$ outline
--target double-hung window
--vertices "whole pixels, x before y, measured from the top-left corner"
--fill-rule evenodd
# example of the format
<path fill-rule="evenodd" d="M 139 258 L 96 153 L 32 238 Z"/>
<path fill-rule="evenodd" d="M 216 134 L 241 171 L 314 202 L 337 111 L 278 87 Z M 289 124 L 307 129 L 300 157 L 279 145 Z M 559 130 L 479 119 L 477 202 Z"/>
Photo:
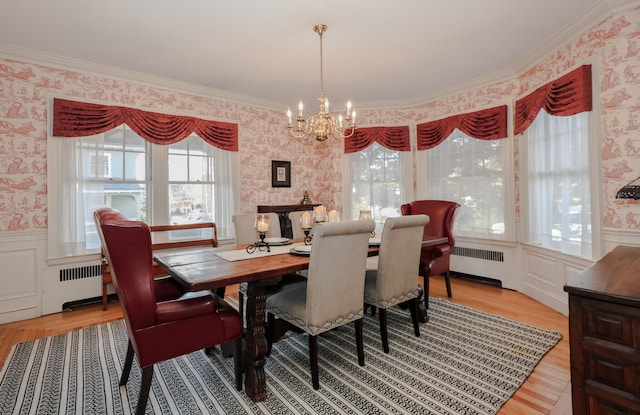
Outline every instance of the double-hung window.
<path fill-rule="evenodd" d="M 370 127 L 356 130 L 354 138 L 345 139 L 350 141 L 346 146 L 346 153 L 344 157 L 343 170 L 345 197 L 345 202 L 343 215 L 347 219 L 358 219 L 361 210 L 370 210 L 377 229 L 382 229 L 385 220 L 390 217 L 396 217 L 401 215 L 400 206 L 408 200 L 412 199 L 412 162 L 409 139 L 409 127 Z"/>
<path fill-rule="evenodd" d="M 99 251 L 100 243 L 93 219 L 93 211 L 104 206 L 114 207 L 130 219 L 142 220 L 150 224 L 175 224 L 206 221 L 215 221 L 219 238 L 231 237 L 231 216 L 234 209 L 234 186 L 231 178 L 238 153 L 218 149 L 193 134 L 181 141 L 168 145 L 154 144 L 144 139 L 124 124 L 102 134 L 79 138 L 49 137 L 49 199 L 50 203 L 49 230 L 49 257 L 57 257 L 86 254 Z M 175 238 L 188 237 L 176 231 Z"/>
<path fill-rule="evenodd" d="M 592 212 L 598 212 L 597 189 L 597 149 L 590 138 L 589 115 L 592 110 L 592 88 L 591 65 L 584 65 L 551 82 L 538 88 L 526 96 L 516 101 L 515 122 L 515 134 L 522 134 L 521 157 L 521 178 L 523 241 L 565 254 L 589 258 L 596 256 L 599 249 L 598 239 L 593 236 L 599 234 L 598 218 L 592 217 Z"/>
<path fill-rule="evenodd" d="M 504 139 L 482 140 L 471 137 L 456 129 L 443 142 L 432 148 L 418 152 L 418 186 L 420 199 L 433 199 L 454 201 L 461 204 L 454 222 L 454 231 L 457 236 L 462 236 L 495 239 L 507 239 L 505 223 L 510 223 L 510 216 L 506 214 L 508 201 L 510 196 L 508 174 L 512 171 L 507 165 L 511 148 L 510 142 Z"/>
<path fill-rule="evenodd" d="M 589 138 L 589 113 L 585 112 L 570 116 L 555 117 L 541 110 L 536 119 L 525 132 L 523 137 L 525 157 L 523 167 L 524 173 L 524 187 L 527 191 L 526 218 L 527 230 L 525 237 L 527 242 L 564 253 L 587 258 L 592 257 L 592 223 Z"/>
<path fill-rule="evenodd" d="M 454 223 L 454 233 L 458 236 L 502 240 L 515 240 L 515 228 L 513 195 L 512 142 L 507 135 L 507 106 L 503 105 L 418 124 L 417 129 L 418 152 L 417 157 L 417 195 L 419 199 L 432 199 L 458 202 L 461 206 L 457 211 Z"/>

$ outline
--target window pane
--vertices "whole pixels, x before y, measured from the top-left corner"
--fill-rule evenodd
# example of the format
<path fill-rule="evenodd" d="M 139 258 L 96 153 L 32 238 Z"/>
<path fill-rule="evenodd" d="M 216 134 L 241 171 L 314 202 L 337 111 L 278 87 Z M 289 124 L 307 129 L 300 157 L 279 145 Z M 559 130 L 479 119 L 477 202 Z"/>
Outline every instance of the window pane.
<path fill-rule="evenodd" d="M 397 151 L 387 149 L 376 143 L 359 152 L 350 154 L 349 159 L 351 166 L 351 180 L 352 192 L 351 199 L 350 214 L 352 218 L 359 218 L 359 210 L 371 210 L 374 220 L 379 224 L 383 224 L 388 217 L 400 216 L 400 206 L 403 202 L 404 198 L 402 183 L 403 183 L 403 169 L 401 153 Z"/>
<path fill-rule="evenodd" d="M 591 234 L 592 230 L 591 221 L 589 161 L 588 112 L 566 117 L 553 117 L 541 111 L 537 118 L 525 133 L 526 164 L 525 168 L 528 190 L 528 201 L 529 213 L 527 218 L 529 231 L 526 237 L 528 242 L 538 244 L 547 248 L 574 255 L 591 258 Z"/>
<path fill-rule="evenodd" d="M 426 170 L 425 186 L 427 198 L 456 201 L 461 204 L 455 220 L 454 227 L 456 235 L 475 237 L 504 239 L 505 235 L 505 174 L 503 165 L 505 157 L 504 140 L 481 140 L 470 137 L 458 130 L 454 131 L 445 141 L 434 148 L 424 151 Z"/>

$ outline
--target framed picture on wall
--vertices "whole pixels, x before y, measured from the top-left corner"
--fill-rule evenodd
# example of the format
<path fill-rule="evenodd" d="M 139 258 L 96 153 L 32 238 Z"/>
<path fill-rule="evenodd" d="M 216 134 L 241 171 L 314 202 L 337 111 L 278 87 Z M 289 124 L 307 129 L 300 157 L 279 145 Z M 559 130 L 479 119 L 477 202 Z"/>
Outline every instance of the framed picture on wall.
<path fill-rule="evenodd" d="M 272 187 L 291 187 L 291 161 L 284 161 L 272 160 Z"/>

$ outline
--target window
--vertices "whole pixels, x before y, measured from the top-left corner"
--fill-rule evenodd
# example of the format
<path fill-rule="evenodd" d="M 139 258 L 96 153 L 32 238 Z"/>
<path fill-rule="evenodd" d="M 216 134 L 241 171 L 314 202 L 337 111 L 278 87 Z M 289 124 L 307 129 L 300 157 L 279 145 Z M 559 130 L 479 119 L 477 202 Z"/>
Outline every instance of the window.
<path fill-rule="evenodd" d="M 463 236 L 496 239 L 512 239 L 512 226 L 506 226 L 511 220 L 506 207 L 509 196 L 507 175 L 511 170 L 505 166 L 505 161 L 510 160 L 509 153 L 511 147 L 507 139 L 482 140 L 471 137 L 455 129 L 447 139 L 435 147 L 418 152 L 419 167 L 418 179 L 419 199 L 435 199 L 455 201 L 461 204 L 454 223 L 454 231 L 457 236 Z"/>
<path fill-rule="evenodd" d="M 524 233 L 527 242 L 564 253 L 588 258 L 592 258 L 592 232 L 589 133 L 589 112 L 583 112 L 576 115 L 559 117 L 550 115 L 541 110 L 536 119 L 525 132 L 523 138 L 523 176 L 527 197 L 525 216 L 528 230 Z"/>
<path fill-rule="evenodd" d="M 346 163 L 344 174 L 346 179 L 345 189 L 349 189 L 345 206 L 344 217 L 352 219 L 358 219 L 360 210 L 370 210 L 379 230 L 388 217 L 400 216 L 400 205 L 409 199 L 405 197 L 411 190 L 412 177 L 410 171 L 411 166 L 410 157 L 411 152 L 390 150 L 377 143 L 373 144 L 363 150 L 345 155 Z"/>
<path fill-rule="evenodd" d="M 208 144 L 194 134 L 172 145 L 157 145 L 145 140 L 124 124 L 103 134 L 78 138 L 49 137 L 49 204 L 50 208 L 49 231 L 49 254 L 51 258 L 96 252 L 101 249 L 92 214 L 98 207 L 107 206 L 115 208 L 131 219 L 142 220 L 150 224 L 183 223 L 206 221 L 216 221 L 219 238 L 231 237 L 231 218 L 234 202 L 232 172 L 237 153 L 221 150 Z M 191 230 L 173 233 L 170 237 L 176 239 L 194 237 L 183 233 L 201 232 Z"/>

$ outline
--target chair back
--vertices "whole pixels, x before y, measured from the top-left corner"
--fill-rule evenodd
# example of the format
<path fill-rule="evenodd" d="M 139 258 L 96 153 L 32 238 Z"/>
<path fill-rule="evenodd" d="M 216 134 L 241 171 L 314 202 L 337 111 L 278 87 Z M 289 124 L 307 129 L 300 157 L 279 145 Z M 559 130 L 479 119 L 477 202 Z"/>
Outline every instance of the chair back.
<path fill-rule="evenodd" d="M 155 324 L 155 315 L 156 297 L 153 272 L 153 262 L 152 245 L 149 227 L 144 222 L 129 220 L 117 211 L 110 208 L 102 208 L 94 211 L 94 218 L 107 260 L 109 264 L 113 282 L 124 311 L 124 315 L 131 335 L 138 330 Z"/>
<path fill-rule="evenodd" d="M 423 238 L 435 236 L 448 237 L 450 249 L 455 245 L 455 241 L 453 233 L 453 225 L 456 211 L 460 206 L 458 202 L 439 200 L 416 200 L 401 206 L 401 211 L 403 215 L 411 215 L 424 214 L 431 218 L 424 228 Z"/>
<path fill-rule="evenodd" d="M 375 226 L 373 220 L 354 220 L 339 222 L 326 222 L 316 224 L 308 271 L 306 302 L 306 320 L 310 334 L 314 335 L 358 319 L 363 316 L 363 305 L 364 287 L 369 237 Z"/>
<path fill-rule="evenodd" d="M 423 230 L 430 218 L 426 215 L 411 215 L 399 217 L 389 218 L 385 221 L 380 247 L 375 292 L 375 298 L 365 298 L 365 303 L 387 308 L 418 296 L 417 272 L 420 262 L 422 243 Z"/>
<path fill-rule="evenodd" d="M 301 215 L 306 212 L 312 215 L 312 211 L 292 211 L 288 213 L 291 224 L 292 231 L 292 235 L 293 239 L 298 239 L 305 238 L 305 235 L 300 223 Z M 309 233 L 311 237 L 313 234 L 313 227 Z"/>
<path fill-rule="evenodd" d="M 251 213 L 247 214 L 234 214 L 232 217 L 232 221 L 234 226 L 236 245 L 246 245 L 254 243 L 259 239 L 255 226 L 256 217 L 257 213 Z M 271 212 L 267 213 L 259 213 L 268 216 L 269 230 L 267 233 L 267 237 L 281 237 L 281 231 L 279 219 L 277 213 Z"/>

